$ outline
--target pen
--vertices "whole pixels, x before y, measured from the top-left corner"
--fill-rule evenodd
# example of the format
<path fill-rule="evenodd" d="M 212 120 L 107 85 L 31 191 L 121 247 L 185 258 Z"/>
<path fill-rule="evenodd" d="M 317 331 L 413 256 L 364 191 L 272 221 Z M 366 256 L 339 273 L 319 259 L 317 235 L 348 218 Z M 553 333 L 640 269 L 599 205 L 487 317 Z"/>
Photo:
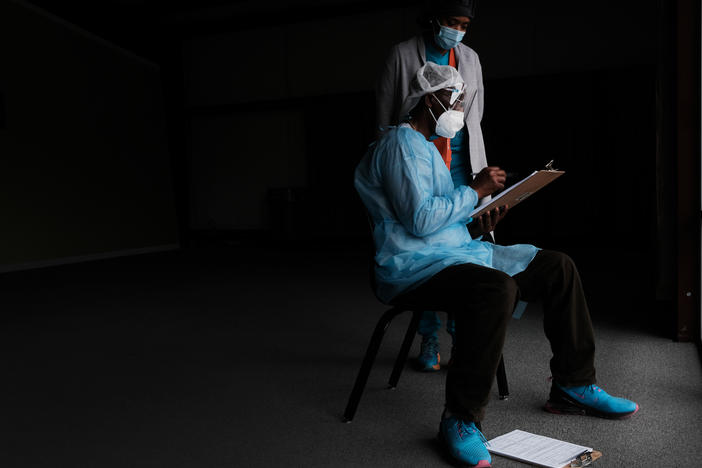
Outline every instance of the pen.
<path fill-rule="evenodd" d="M 517 177 L 519 174 L 515 172 L 507 172 L 506 175 L 506 177 Z M 471 176 L 475 176 L 479 174 L 479 172 L 471 172 L 470 174 Z"/>

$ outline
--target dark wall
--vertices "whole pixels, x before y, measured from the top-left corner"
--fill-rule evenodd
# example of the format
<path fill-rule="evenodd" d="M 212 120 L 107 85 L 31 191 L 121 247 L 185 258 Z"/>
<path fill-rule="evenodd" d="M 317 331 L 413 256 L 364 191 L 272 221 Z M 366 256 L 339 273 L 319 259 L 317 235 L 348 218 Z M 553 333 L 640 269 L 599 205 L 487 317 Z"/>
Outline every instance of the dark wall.
<path fill-rule="evenodd" d="M 483 128 L 492 163 L 515 170 L 523 176 L 551 160 L 555 161 L 554 166 L 566 170 L 566 175 L 525 204 L 515 209 L 505 221 L 510 240 L 518 240 L 512 232 L 518 232 L 528 240 L 542 240 L 552 244 L 573 245 L 601 244 L 609 236 L 618 240 L 616 249 L 639 250 L 650 244 L 654 233 L 655 191 L 655 67 L 638 66 L 625 68 L 494 80 L 488 84 L 492 100 L 483 120 Z"/>
<path fill-rule="evenodd" d="M 192 142 L 189 154 L 191 204 L 189 213 L 191 229 L 267 230 L 283 228 L 294 237 L 311 235 L 330 236 L 358 233 L 357 214 L 351 179 L 353 168 L 373 137 L 374 104 L 372 90 L 375 74 L 392 42 L 411 34 L 414 18 L 402 10 L 379 9 L 350 15 L 301 19 L 289 24 L 248 24 L 246 28 L 208 34 L 202 33 L 182 40 L 186 107 L 189 112 Z M 294 221 L 296 229 L 280 225 L 275 214 L 287 209 L 293 218 L 302 218 L 308 204 L 324 211 L 313 230 L 307 222 Z M 202 175 L 214 166 L 219 166 L 218 177 L 233 181 L 245 176 L 250 184 L 223 184 L 213 188 L 202 183 Z M 278 188 L 295 189 L 297 202 L 286 207 L 279 204 Z M 219 202 L 225 199 L 231 201 L 225 207 Z M 255 150 L 247 143 L 256 141 Z M 207 138 L 207 149 L 200 143 Z M 291 134 L 288 128 L 298 129 Z"/>
<path fill-rule="evenodd" d="M 485 1 L 479 3 L 478 16 L 468 33 L 467 42 L 480 53 L 485 75 L 490 78 L 538 75 L 624 67 L 633 64 L 653 64 L 657 62 L 657 45 L 660 38 L 659 31 L 660 11 L 659 0 L 620 0 L 592 5 L 575 2 L 550 1 L 526 2 L 515 0 L 506 0 L 501 2 Z"/>
<path fill-rule="evenodd" d="M 0 271 L 66 261 L 178 247 L 178 240 L 159 71 L 156 65 L 76 28 L 72 25 L 23 3 L 0 2 L 0 55 L 3 67 L 0 82 L 3 98 L 3 122 L 0 128 L 0 210 L 3 226 L 0 230 Z"/>

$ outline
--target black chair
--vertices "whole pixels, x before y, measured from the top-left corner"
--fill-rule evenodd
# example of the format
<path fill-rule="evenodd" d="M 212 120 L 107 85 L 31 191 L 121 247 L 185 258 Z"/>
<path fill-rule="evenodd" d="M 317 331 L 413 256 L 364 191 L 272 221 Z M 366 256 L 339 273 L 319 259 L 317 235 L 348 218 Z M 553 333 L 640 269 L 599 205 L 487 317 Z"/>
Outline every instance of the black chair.
<path fill-rule="evenodd" d="M 420 318 L 423 311 L 433 309 L 416 304 L 401 303 L 394 305 L 382 315 L 376 326 L 371 339 L 346 407 L 344 414 L 344 422 L 352 422 L 383 338 L 392 320 L 399 315 L 405 312 L 412 312 L 412 317 L 396 360 L 389 381 L 389 389 L 395 389 L 405 366 L 412 343 L 416 335 Z M 497 372 L 498 391 L 500 400 L 506 400 L 509 395 L 505 366 L 503 357 L 501 356 Z M 374 256 L 375 250 L 371 241 L 372 253 L 370 267 L 370 276 L 371 286 L 375 292 Z"/>

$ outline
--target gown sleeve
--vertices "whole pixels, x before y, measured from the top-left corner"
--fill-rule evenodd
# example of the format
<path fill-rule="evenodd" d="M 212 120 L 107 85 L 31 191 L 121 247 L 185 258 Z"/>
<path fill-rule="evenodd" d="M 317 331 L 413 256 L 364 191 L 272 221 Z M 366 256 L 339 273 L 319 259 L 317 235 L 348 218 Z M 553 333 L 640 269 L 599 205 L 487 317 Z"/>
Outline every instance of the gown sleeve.
<path fill-rule="evenodd" d="M 434 162 L 438 161 L 443 163 L 437 170 L 447 171 L 446 176 L 450 179 L 448 172 L 440 157 L 435 158 L 431 151 L 436 151 L 435 147 L 424 143 L 422 137 L 412 135 L 413 129 L 398 133 L 397 145 L 389 145 L 387 156 L 383 161 L 384 187 L 386 195 L 396 214 L 398 219 L 411 234 L 418 237 L 428 236 L 448 226 L 459 223 L 466 224 L 471 220 L 469 215 L 478 201 L 477 193 L 470 187 L 464 186 L 442 191 L 436 186 L 437 178 L 434 172 Z M 449 189 L 453 186 L 449 183 Z"/>

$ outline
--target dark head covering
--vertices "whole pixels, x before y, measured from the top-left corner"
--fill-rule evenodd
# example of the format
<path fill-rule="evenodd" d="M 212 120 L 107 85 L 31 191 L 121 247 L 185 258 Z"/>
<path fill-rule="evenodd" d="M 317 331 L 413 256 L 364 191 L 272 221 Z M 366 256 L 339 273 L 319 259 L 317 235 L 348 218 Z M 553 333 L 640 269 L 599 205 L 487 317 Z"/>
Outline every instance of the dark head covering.
<path fill-rule="evenodd" d="M 477 0 L 436 0 L 429 3 L 429 10 L 435 16 L 466 16 L 472 19 L 474 19 Z"/>

